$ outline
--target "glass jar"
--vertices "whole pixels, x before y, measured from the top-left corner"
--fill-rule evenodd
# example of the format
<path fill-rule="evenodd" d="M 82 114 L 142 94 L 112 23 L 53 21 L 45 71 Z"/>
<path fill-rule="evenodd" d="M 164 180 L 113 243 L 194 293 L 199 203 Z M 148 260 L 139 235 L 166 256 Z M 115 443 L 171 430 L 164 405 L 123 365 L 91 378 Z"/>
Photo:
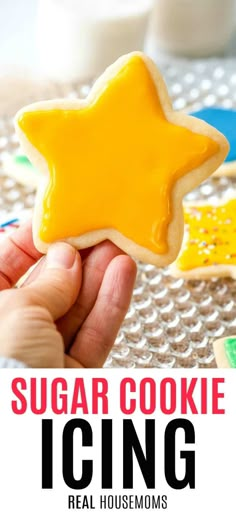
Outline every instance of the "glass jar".
<path fill-rule="evenodd" d="M 225 52 L 234 28 L 234 0 L 155 0 L 155 2 L 150 34 L 150 45 L 154 48 L 156 53 L 160 49 L 169 53 L 193 57 L 201 57 L 221 54 Z"/>
<path fill-rule="evenodd" d="M 100 74 L 104 69 L 121 55 L 136 50 L 143 49 L 148 22 L 153 0 L 39 0 L 37 35 L 40 69 L 43 75 L 57 80 L 68 81 L 79 79 L 90 79 Z"/>

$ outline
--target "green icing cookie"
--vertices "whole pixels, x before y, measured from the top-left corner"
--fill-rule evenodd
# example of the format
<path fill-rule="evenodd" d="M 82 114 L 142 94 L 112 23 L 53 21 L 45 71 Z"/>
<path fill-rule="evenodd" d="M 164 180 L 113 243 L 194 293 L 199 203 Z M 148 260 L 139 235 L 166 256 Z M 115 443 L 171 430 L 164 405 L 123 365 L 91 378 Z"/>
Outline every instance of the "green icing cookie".
<path fill-rule="evenodd" d="M 14 160 L 17 165 L 22 165 L 32 167 L 30 168 L 34 169 L 31 163 L 28 158 L 24 155 L 18 155 L 16 156 L 15 156 Z"/>
<path fill-rule="evenodd" d="M 236 368 L 236 338 L 227 338 L 224 342 L 226 356 L 228 360 L 230 365 L 232 368 Z"/>

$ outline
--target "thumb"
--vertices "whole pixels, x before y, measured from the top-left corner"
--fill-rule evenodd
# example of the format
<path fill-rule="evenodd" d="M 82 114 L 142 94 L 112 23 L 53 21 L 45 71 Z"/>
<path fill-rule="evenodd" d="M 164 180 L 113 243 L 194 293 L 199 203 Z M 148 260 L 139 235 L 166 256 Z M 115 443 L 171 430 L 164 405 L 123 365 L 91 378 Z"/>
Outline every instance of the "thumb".
<path fill-rule="evenodd" d="M 22 288 L 25 296 L 27 296 L 27 301 L 32 305 L 44 307 L 49 311 L 53 318 L 55 320 L 67 313 L 76 300 L 80 289 L 82 274 L 81 259 L 78 251 L 69 244 L 60 242 L 51 245 L 48 251 L 44 265 L 36 279 L 28 285 Z"/>

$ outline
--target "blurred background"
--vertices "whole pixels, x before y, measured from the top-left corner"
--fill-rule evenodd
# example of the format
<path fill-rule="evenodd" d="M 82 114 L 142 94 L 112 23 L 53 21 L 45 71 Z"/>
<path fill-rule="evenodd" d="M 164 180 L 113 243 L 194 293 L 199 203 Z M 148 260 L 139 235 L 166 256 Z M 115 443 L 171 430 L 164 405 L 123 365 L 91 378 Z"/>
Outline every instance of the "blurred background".
<path fill-rule="evenodd" d="M 34 65 L 36 57 L 35 40 L 35 32 L 37 13 L 37 8 L 38 4 L 37 0 L 24 0 L 20 2 L 16 0 L 10 0 L 6 2 L 4 0 L 0 0 L 0 66 L 1 72 L 11 68 L 11 66 L 24 67 L 30 68 Z"/>
<path fill-rule="evenodd" d="M 198 58 L 225 55 L 236 55 L 235 33 L 236 19 L 236 2 L 231 0 L 160 0 L 23 0 L 0 0 L 0 74 L 11 73 L 19 74 L 31 73 L 61 81 L 69 81 L 79 79 L 89 79 L 99 73 L 119 55 L 132 50 L 146 50 L 157 62 L 177 55 L 181 57 Z"/>

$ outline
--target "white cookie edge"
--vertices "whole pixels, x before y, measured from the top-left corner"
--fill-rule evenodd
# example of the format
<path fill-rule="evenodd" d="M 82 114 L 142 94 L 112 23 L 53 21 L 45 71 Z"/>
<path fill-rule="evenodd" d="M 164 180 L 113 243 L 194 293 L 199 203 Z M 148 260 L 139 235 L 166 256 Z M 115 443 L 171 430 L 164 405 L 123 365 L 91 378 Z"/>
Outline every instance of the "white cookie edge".
<path fill-rule="evenodd" d="M 213 177 L 235 177 L 236 175 L 236 161 L 234 160 L 230 162 L 225 162 L 213 173 Z"/>

